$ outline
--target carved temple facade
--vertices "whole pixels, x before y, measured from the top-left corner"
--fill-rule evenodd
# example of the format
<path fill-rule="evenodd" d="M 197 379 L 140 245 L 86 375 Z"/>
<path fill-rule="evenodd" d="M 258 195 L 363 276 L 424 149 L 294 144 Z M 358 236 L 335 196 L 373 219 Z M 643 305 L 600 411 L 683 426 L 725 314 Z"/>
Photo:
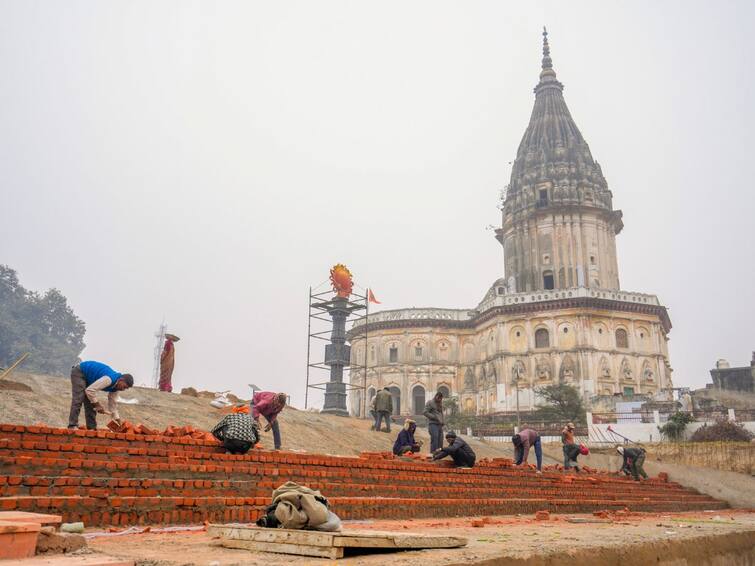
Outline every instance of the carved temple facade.
<path fill-rule="evenodd" d="M 402 309 L 371 314 L 365 326 L 351 328 L 352 385 L 364 385 L 369 400 L 379 388 L 389 387 L 393 395 L 395 414 L 413 415 L 421 413 L 424 402 L 438 390 L 458 398 L 464 412 L 476 414 L 531 408 L 537 404 L 537 388 L 558 382 L 575 385 L 588 402 L 593 395 L 642 394 L 661 398 L 669 395 L 672 384 L 667 344 L 671 324 L 666 310 L 653 295 L 620 290 L 615 238 L 623 226 L 621 211 L 613 209 L 612 194 L 600 168 L 570 114 L 563 97 L 563 86 L 555 77 L 547 37 L 544 32 L 542 67 L 530 121 L 520 144 L 503 201 L 501 226 L 495 233 L 504 250 L 504 276 L 493 284 L 480 303 L 473 309 Z M 354 389 L 350 397 L 351 414 L 361 415 L 361 391 Z"/>

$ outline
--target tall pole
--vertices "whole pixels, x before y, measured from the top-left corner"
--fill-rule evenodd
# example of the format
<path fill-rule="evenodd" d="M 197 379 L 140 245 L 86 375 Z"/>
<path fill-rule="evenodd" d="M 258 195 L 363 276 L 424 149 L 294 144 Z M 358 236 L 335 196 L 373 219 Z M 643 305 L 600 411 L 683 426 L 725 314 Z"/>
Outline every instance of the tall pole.
<path fill-rule="evenodd" d="M 310 359 L 311 337 L 311 330 L 312 308 L 312 288 L 310 285 L 309 290 L 309 305 L 308 328 L 307 356 L 306 378 L 305 397 L 305 403 L 304 408 L 306 411 L 308 402 L 309 381 Z"/>
<path fill-rule="evenodd" d="M 365 302 L 365 317 L 364 330 L 365 328 L 364 337 L 365 342 L 364 357 L 364 364 L 362 388 L 362 408 L 361 413 L 363 418 L 366 418 L 367 414 L 366 408 L 367 404 L 366 398 L 367 396 L 367 386 L 368 354 L 368 339 L 369 307 L 369 288 L 366 293 Z"/>
<path fill-rule="evenodd" d="M 520 427 L 520 418 L 519 397 L 519 377 L 515 380 L 516 390 L 516 409 L 517 425 L 517 429 L 521 428 Z"/>

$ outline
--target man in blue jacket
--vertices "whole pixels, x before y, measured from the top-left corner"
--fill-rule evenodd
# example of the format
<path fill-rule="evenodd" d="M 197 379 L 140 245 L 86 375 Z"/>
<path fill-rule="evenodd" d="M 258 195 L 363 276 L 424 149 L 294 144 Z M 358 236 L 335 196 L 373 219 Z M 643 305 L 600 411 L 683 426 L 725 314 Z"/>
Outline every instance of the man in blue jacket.
<path fill-rule="evenodd" d="M 115 422 L 120 422 L 119 413 L 117 407 L 117 393 L 133 386 L 134 381 L 131 374 L 117 372 L 105 364 L 97 361 L 85 361 L 72 367 L 71 374 L 72 397 L 68 428 L 72 429 L 78 427 L 78 420 L 82 404 L 84 405 L 86 425 L 88 430 L 97 430 L 96 414 L 110 414 Z M 108 393 L 108 410 L 104 409 L 102 405 L 96 398 L 96 391 L 104 391 Z"/>

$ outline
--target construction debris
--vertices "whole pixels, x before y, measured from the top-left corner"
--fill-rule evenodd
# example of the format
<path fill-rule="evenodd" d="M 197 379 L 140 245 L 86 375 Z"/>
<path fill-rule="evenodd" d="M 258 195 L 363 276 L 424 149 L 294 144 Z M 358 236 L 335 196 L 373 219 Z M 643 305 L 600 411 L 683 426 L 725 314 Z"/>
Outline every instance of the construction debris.
<path fill-rule="evenodd" d="M 157 436 L 168 437 L 189 437 L 195 440 L 201 440 L 218 442 L 210 432 L 200 430 L 190 426 L 179 427 L 169 426 L 162 431 L 151 429 L 144 425 L 140 424 L 135 424 L 124 420 L 119 423 L 115 421 L 111 421 L 107 424 L 107 428 L 113 432 L 137 435 Z"/>

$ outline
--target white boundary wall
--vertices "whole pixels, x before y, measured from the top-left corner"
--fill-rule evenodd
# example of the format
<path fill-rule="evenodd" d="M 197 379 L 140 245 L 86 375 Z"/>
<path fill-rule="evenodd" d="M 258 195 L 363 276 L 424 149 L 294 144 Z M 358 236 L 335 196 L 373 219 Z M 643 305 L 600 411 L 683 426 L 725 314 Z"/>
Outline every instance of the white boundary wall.
<path fill-rule="evenodd" d="M 588 438 L 590 443 L 622 443 L 622 438 L 608 430 L 609 428 L 616 433 L 637 442 L 647 443 L 664 441 L 658 427 L 662 425 L 659 412 L 654 410 L 654 422 L 650 423 L 626 422 L 594 424 L 592 414 L 587 412 L 588 432 Z M 713 422 L 690 422 L 685 429 L 683 439 L 687 439 L 698 429 L 707 424 L 713 424 Z M 755 433 L 755 422 L 743 422 L 744 427 L 751 432 Z M 730 420 L 735 420 L 735 413 L 730 408 L 728 416 Z"/>

